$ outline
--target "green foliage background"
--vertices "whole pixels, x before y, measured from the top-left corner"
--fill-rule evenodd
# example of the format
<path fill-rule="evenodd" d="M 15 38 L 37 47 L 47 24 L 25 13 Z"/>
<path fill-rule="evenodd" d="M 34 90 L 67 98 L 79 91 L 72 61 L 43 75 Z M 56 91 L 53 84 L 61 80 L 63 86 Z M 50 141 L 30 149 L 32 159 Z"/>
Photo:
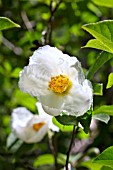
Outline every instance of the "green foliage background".
<path fill-rule="evenodd" d="M 36 99 L 31 97 L 28 95 L 21 92 L 18 87 L 18 76 L 20 71 L 24 66 L 28 64 L 29 56 L 32 55 L 32 51 L 37 48 L 41 42 L 42 36 L 43 31 L 47 30 L 48 25 L 48 21 L 50 17 L 50 0 L 15 0 L 17 1 L 9 0 L 0 0 L 0 16 L 7 17 L 21 26 L 21 28 L 15 28 L 4 30 L 0 33 L 0 170 L 13 170 L 11 169 L 20 170 L 32 170 L 32 164 L 37 170 L 44 169 L 49 170 L 53 169 L 53 159 L 50 154 L 50 165 L 45 167 L 44 165 L 40 167 L 36 162 L 35 159 L 40 155 L 48 153 L 51 154 L 48 144 L 47 138 L 45 137 L 42 142 L 32 145 L 22 144 L 18 150 L 19 142 L 16 148 L 7 149 L 6 145 L 6 141 L 9 134 L 11 130 L 10 125 L 11 113 L 13 108 L 20 106 L 25 106 L 30 110 L 35 113 L 37 112 L 35 105 Z M 54 18 L 52 32 L 52 45 L 57 47 L 65 53 L 75 56 L 80 60 L 85 72 L 94 64 L 98 56 L 101 51 L 89 48 L 80 48 L 86 45 L 87 41 L 93 37 L 81 28 L 83 24 L 95 23 L 95 22 L 109 19 L 113 19 L 113 4 L 109 2 L 110 6 L 105 4 L 101 5 L 95 0 L 64 0 L 60 5 L 54 15 Z M 113 105 L 113 88 L 106 89 L 109 73 L 113 72 L 113 60 L 109 60 L 94 76 L 91 80 L 98 83 L 103 83 L 103 96 L 94 96 L 94 109 L 95 109 L 102 105 Z M 113 145 L 113 122 L 112 117 L 108 125 L 101 123 L 98 124 L 98 133 L 92 144 L 87 147 L 85 151 L 90 148 L 95 147 L 99 148 L 101 152 L 109 146 Z M 66 154 L 69 144 L 71 133 L 69 132 L 60 132 L 57 134 L 55 134 L 53 140 L 58 150 L 62 154 Z M 86 134 L 78 134 L 78 138 L 82 139 L 86 138 Z M 39 44 L 36 44 L 38 40 Z M 56 1 L 54 0 L 54 4 Z M 62 158 L 63 161 L 63 155 Z"/>

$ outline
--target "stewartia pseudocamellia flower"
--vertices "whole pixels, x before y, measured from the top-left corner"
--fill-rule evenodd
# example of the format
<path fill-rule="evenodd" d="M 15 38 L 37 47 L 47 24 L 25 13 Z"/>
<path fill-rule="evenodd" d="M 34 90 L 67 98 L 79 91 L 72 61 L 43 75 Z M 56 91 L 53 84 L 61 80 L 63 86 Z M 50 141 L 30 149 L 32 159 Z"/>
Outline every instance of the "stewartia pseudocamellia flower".
<path fill-rule="evenodd" d="M 40 142 L 46 134 L 49 128 L 50 129 L 54 131 L 58 131 L 59 129 L 59 128 L 55 126 L 52 122 L 52 116 L 49 115 L 44 112 L 40 103 L 37 103 L 37 107 L 38 109 L 39 115 L 34 115 L 28 110 L 24 107 L 19 107 L 13 110 L 12 115 L 11 123 L 12 131 L 17 137 L 27 143 L 31 143 Z"/>
<path fill-rule="evenodd" d="M 49 114 L 55 116 L 59 115 L 63 112 L 65 112 L 69 115 L 80 116 L 82 115 L 89 110 L 92 104 L 93 99 L 92 88 L 90 81 L 88 81 L 85 77 L 80 63 L 77 59 L 76 57 L 71 57 L 67 54 L 63 54 L 61 51 L 56 48 L 55 48 L 48 45 L 41 47 L 37 50 L 34 53 L 30 58 L 29 65 L 25 67 L 24 68 L 20 73 L 19 86 L 22 91 L 28 93 L 33 96 L 37 97 L 38 99 L 42 104 L 43 109 Z"/>

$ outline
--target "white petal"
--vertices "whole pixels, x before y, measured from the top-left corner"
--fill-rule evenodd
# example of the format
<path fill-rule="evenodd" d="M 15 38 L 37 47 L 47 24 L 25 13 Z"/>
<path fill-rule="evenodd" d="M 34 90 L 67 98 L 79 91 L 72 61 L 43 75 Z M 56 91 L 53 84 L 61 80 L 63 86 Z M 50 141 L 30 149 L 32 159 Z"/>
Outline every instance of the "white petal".
<path fill-rule="evenodd" d="M 61 111 L 60 109 L 49 107 L 43 104 L 42 106 L 45 112 L 53 116 L 57 116 L 60 115 Z"/>
<path fill-rule="evenodd" d="M 80 116 L 82 115 L 89 110 L 92 104 L 93 100 L 92 93 L 92 89 L 89 85 L 89 81 L 85 80 L 83 83 L 83 87 L 81 84 L 74 84 L 72 88 L 69 93 L 65 99 L 64 110 L 67 110 L 65 111 L 69 112 L 70 115 Z"/>
<path fill-rule="evenodd" d="M 52 119 L 54 117 L 48 114 L 44 111 L 40 102 L 37 102 L 36 104 L 39 114 L 39 115 L 41 118 L 45 118 L 48 124 L 49 128 L 50 129 L 54 131 L 57 131 L 58 133 L 59 129 L 59 128 L 53 124 Z"/>
<path fill-rule="evenodd" d="M 37 65 L 32 65 L 30 66 L 25 67 L 23 71 L 20 74 L 19 86 L 22 91 L 28 93 L 33 96 L 37 96 L 37 97 L 41 95 L 45 95 L 49 94 L 48 85 L 49 80 L 50 82 L 50 75 L 49 75 L 50 73 L 45 70 L 44 69 L 44 68 L 40 66 L 39 68 Z"/>

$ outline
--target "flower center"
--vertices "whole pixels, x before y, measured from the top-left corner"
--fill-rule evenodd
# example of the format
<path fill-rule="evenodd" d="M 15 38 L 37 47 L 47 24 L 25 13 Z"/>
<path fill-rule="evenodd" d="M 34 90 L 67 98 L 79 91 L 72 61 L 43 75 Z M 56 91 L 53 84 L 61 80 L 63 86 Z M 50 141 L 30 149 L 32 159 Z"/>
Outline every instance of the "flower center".
<path fill-rule="evenodd" d="M 39 123 L 33 124 L 33 128 L 36 132 L 37 131 L 45 124 L 45 122 L 41 122 Z"/>
<path fill-rule="evenodd" d="M 47 89 L 51 90 L 56 93 L 62 94 L 63 92 L 63 94 L 68 92 L 71 87 L 72 87 L 72 83 L 67 76 L 63 75 L 58 75 L 60 76 L 51 77 L 51 81 L 49 83 L 49 88 Z"/>

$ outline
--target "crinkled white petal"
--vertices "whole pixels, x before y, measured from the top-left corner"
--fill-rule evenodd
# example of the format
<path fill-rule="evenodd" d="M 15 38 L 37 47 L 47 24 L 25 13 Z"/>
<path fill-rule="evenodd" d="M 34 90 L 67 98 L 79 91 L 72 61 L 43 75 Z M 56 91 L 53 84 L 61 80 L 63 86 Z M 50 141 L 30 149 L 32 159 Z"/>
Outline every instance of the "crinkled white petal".
<path fill-rule="evenodd" d="M 50 91 L 48 89 L 48 83 L 50 80 L 50 75 L 48 75 L 52 73 L 47 72 L 44 68 L 40 66 L 40 68 L 36 65 L 32 65 L 30 66 L 25 67 L 21 73 L 20 74 L 19 86 L 22 91 L 28 93 L 33 96 L 37 96 L 37 97 L 41 95 L 46 95 L 50 93 Z"/>
<path fill-rule="evenodd" d="M 55 116 L 56 116 L 60 115 L 61 111 L 60 109 L 55 108 L 47 106 L 43 104 L 42 105 L 42 106 L 45 112 L 50 115 Z"/>
<path fill-rule="evenodd" d="M 52 119 L 54 117 L 48 114 L 43 110 L 42 105 L 40 102 L 37 102 L 36 104 L 39 114 L 39 115 L 41 118 L 45 118 L 48 124 L 49 129 L 54 130 L 52 131 L 57 131 L 58 133 L 59 129 L 56 125 L 53 124 Z"/>
<path fill-rule="evenodd" d="M 86 80 L 82 83 L 84 84 L 82 85 L 78 83 L 75 83 L 69 93 L 66 97 L 64 103 L 65 103 L 64 105 L 64 109 L 71 115 L 80 116 L 87 112 L 90 108 L 92 104 L 93 100 L 92 91 L 91 85 L 90 87 L 89 82 L 90 81 Z"/>
<path fill-rule="evenodd" d="M 12 113 L 12 118 L 11 123 L 12 131 L 16 136 L 22 140 L 27 143 L 32 143 L 41 141 L 47 132 L 48 130 L 48 124 L 46 118 L 41 118 L 40 116 L 36 115 L 34 115 L 29 111 L 25 108 L 23 107 L 19 107 L 21 108 L 14 109 Z M 38 131 L 34 130 L 33 125 L 35 124 L 40 123 L 43 122 L 45 123 Z"/>

